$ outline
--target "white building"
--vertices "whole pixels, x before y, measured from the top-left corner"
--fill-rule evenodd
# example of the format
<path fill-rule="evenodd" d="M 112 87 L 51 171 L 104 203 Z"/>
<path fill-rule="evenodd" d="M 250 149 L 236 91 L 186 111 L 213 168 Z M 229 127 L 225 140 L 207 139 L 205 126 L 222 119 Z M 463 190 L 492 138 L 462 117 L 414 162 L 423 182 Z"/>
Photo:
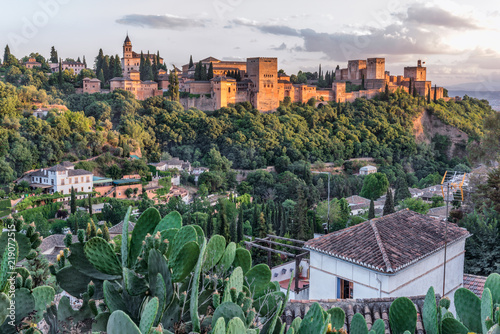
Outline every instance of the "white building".
<path fill-rule="evenodd" d="M 377 171 L 377 168 L 373 166 L 369 165 L 366 166 L 362 167 L 361 166 L 359 173 L 361 175 L 367 175 L 378 172 Z"/>
<path fill-rule="evenodd" d="M 369 221 L 308 241 L 304 248 L 310 250 L 310 287 L 309 296 L 311 300 L 323 299 L 376 298 L 425 295 L 429 287 L 433 286 L 436 293 L 443 295 L 443 274 L 445 222 L 405 209 L 386 216 Z M 445 295 L 453 299 L 454 292 L 463 285 L 464 252 L 465 240 L 470 234 L 464 229 L 449 223 L 448 228 Z"/>
<path fill-rule="evenodd" d="M 62 69 L 62 71 L 64 71 L 68 69 L 73 71 L 74 75 L 78 75 L 82 70 L 86 68 L 85 64 L 81 62 L 71 62 L 63 61 L 61 65 Z M 52 73 L 58 73 L 59 71 L 59 63 L 51 63 L 50 65 Z"/>
<path fill-rule="evenodd" d="M 29 175 L 30 181 L 30 186 L 34 188 L 41 188 L 46 190 L 47 192 L 52 193 L 58 192 L 62 194 L 70 194 L 73 187 L 76 192 L 91 192 L 93 189 L 93 173 L 80 169 L 75 170 L 73 165 L 68 162 L 63 162 L 63 163 L 47 169 L 41 169 L 38 171 L 34 172 Z"/>
<path fill-rule="evenodd" d="M 176 169 L 180 172 L 185 170 L 189 172 L 191 171 L 191 164 L 187 161 L 180 160 L 179 158 L 175 157 L 167 161 L 162 161 L 158 163 L 151 163 L 149 164 L 155 166 L 157 170 L 162 171 L 167 171 L 170 169 Z"/>

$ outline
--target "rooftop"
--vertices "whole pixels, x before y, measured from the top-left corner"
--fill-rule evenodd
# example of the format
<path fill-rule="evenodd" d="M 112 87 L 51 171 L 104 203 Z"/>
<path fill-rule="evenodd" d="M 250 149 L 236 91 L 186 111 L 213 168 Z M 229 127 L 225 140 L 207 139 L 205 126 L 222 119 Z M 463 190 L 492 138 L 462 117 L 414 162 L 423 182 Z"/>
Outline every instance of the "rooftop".
<path fill-rule="evenodd" d="M 384 273 L 394 273 L 442 249 L 444 245 L 445 222 L 405 209 L 392 214 L 370 220 L 351 227 L 316 238 L 306 242 L 305 249 L 322 253 Z M 466 229 L 458 227 L 456 224 L 448 223 L 448 242 L 453 243 L 470 235 Z"/>
<path fill-rule="evenodd" d="M 346 317 L 346 322 L 347 332 L 350 332 L 350 326 L 354 313 L 360 313 L 365 319 L 369 329 L 377 319 L 382 319 L 385 324 L 385 333 L 391 333 L 389 322 L 389 307 L 396 298 L 374 298 L 372 299 L 348 299 L 318 300 L 319 304 L 326 310 L 335 307 L 339 307 L 344 310 Z M 303 318 L 311 306 L 313 301 L 306 300 L 302 301 L 296 301 L 292 300 L 287 305 L 282 316 L 283 323 L 286 323 L 288 327 L 296 317 Z M 422 314 L 425 296 L 418 296 L 414 297 L 409 297 L 414 303 L 419 314 Z M 424 329 L 421 316 L 417 316 L 417 321 L 416 334 L 424 334 Z"/>
<path fill-rule="evenodd" d="M 123 225 L 124 222 L 122 220 L 121 222 L 115 225 L 108 230 L 110 234 L 120 234 L 122 233 Z M 129 233 L 134 229 L 135 225 L 135 223 L 129 222 L 129 227 L 128 229 Z"/>
<path fill-rule="evenodd" d="M 487 277 L 483 276 L 474 275 L 468 274 L 464 274 L 463 277 L 463 287 L 467 289 L 468 289 L 474 293 L 481 299 L 482 295 L 484 287 Z"/>

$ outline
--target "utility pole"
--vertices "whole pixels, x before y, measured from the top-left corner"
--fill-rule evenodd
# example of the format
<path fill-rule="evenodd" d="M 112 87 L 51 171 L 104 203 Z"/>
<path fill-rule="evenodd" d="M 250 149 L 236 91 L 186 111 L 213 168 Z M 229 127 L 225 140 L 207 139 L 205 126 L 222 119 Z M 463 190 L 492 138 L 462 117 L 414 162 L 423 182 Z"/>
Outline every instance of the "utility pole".
<path fill-rule="evenodd" d="M 328 205 L 327 222 L 327 231 L 329 234 L 330 230 L 330 178 L 331 174 L 332 173 L 328 172 Z"/>

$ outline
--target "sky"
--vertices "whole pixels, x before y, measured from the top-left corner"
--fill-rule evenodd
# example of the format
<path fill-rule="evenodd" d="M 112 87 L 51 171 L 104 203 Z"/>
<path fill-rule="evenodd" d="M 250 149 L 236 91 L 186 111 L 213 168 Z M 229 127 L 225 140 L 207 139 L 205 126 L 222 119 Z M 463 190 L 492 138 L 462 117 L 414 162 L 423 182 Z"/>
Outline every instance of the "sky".
<path fill-rule="evenodd" d="M 135 52 L 159 52 L 169 67 L 174 64 L 179 67 L 187 63 L 191 54 L 195 61 L 211 56 L 223 60 L 244 60 L 248 57 L 278 57 L 279 67 L 289 74 L 305 71 L 316 71 L 320 63 L 324 71 L 347 67 L 347 59 L 364 59 L 372 57 L 386 57 L 386 69 L 393 75 L 402 75 L 404 66 L 415 66 L 419 58 L 427 65 L 427 78 L 438 85 L 480 90 L 500 90 L 500 3 L 489 0 L 466 1 L 462 0 L 421 1 L 387 0 L 378 1 L 356 0 L 348 1 L 326 0 L 189 0 L 185 1 L 157 0 L 130 1 L 126 0 L 23 0 L 3 3 L 0 12 L 0 45 L 9 44 L 12 53 L 19 58 L 35 51 L 48 57 L 53 45 L 61 58 L 76 58 L 85 55 L 88 64 L 92 63 L 100 48 L 108 55 L 121 54 L 123 42 L 128 32 Z"/>

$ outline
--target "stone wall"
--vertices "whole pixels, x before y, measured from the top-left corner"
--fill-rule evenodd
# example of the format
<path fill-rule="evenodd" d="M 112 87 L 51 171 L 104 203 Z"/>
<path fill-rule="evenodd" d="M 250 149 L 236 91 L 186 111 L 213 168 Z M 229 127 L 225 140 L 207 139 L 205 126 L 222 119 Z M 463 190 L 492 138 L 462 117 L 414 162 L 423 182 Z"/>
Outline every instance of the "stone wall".
<path fill-rule="evenodd" d="M 179 102 L 180 102 L 183 107 L 187 110 L 191 108 L 195 108 L 204 111 L 214 111 L 215 109 L 215 99 L 206 97 L 204 96 L 199 97 L 201 98 L 181 98 Z"/>
<path fill-rule="evenodd" d="M 366 79 L 385 79 L 385 58 L 368 58 L 367 61 L 367 75 Z"/>

